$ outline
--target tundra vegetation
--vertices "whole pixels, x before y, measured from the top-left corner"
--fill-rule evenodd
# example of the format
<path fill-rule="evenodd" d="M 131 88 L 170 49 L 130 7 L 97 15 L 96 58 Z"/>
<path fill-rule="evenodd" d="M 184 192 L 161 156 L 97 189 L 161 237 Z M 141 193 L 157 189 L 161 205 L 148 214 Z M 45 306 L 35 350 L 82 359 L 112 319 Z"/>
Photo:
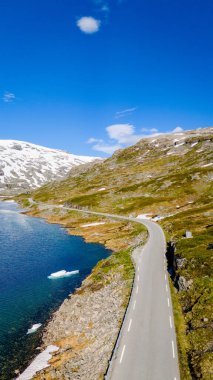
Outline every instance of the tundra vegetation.
<path fill-rule="evenodd" d="M 178 345 L 181 374 L 181 379 L 208 379 L 213 376 L 212 359 L 212 316 L 211 312 L 212 298 L 212 282 L 211 278 L 212 262 L 212 252 L 213 206 L 212 197 L 213 191 L 212 180 L 213 176 L 212 153 L 213 128 L 208 128 L 177 134 L 158 136 L 142 140 L 132 147 L 117 151 L 112 157 L 104 161 L 90 166 L 84 165 L 72 170 L 69 177 L 64 180 L 50 183 L 37 190 L 30 195 L 39 205 L 33 204 L 30 211 L 31 215 L 47 217 L 50 222 L 63 223 L 72 233 L 82 235 L 90 241 L 97 241 L 104 244 L 116 252 L 107 261 L 107 265 L 100 263 L 94 270 L 92 276 L 94 283 L 105 283 L 104 277 L 116 268 L 116 272 L 121 270 L 129 285 L 124 304 L 127 300 L 133 278 L 133 268 L 130 262 L 129 249 L 145 239 L 145 232 L 142 226 L 133 223 L 108 221 L 104 218 L 82 214 L 72 211 L 68 212 L 61 209 L 51 209 L 42 208 L 41 204 L 61 205 L 65 204 L 72 207 L 78 207 L 96 211 L 135 216 L 139 214 L 147 214 L 151 217 L 157 217 L 165 232 L 167 239 L 174 241 L 176 245 L 175 260 L 175 273 L 171 286 Z M 82 224 L 100 221 L 107 223 L 94 227 L 83 228 Z M 28 201 L 29 195 L 23 194 L 17 198 L 23 204 Z M 184 236 L 187 229 L 192 232 L 192 238 L 188 239 Z"/>

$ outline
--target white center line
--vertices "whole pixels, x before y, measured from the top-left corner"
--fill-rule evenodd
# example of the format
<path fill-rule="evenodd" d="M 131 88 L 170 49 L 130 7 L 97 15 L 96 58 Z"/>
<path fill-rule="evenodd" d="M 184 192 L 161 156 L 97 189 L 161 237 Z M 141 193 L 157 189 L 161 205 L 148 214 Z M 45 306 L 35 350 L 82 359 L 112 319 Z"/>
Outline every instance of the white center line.
<path fill-rule="evenodd" d="M 139 278 L 140 278 L 138 274 L 138 280 L 139 282 Z"/>
<path fill-rule="evenodd" d="M 172 328 L 172 320 L 171 316 L 169 316 L 170 324 L 170 328 Z"/>
<path fill-rule="evenodd" d="M 169 297 L 168 299 L 167 297 L 168 306 L 169 308 L 170 304 Z"/>
<path fill-rule="evenodd" d="M 136 301 L 135 299 L 133 306 L 133 310 L 135 310 L 136 302 Z"/>
<path fill-rule="evenodd" d="M 168 292 L 168 287 L 166 283 L 166 292 Z"/>
<path fill-rule="evenodd" d="M 132 322 L 132 320 L 131 318 L 129 324 L 128 329 L 128 333 L 130 331 Z"/>
<path fill-rule="evenodd" d="M 136 295 L 138 292 L 138 285 L 136 289 Z"/>
<path fill-rule="evenodd" d="M 174 344 L 173 340 L 172 342 L 172 348 L 173 358 L 175 358 Z"/>
<path fill-rule="evenodd" d="M 120 364 L 122 361 L 125 350 L 126 346 L 124 344 L 123 348 L 120 359 Z"/>

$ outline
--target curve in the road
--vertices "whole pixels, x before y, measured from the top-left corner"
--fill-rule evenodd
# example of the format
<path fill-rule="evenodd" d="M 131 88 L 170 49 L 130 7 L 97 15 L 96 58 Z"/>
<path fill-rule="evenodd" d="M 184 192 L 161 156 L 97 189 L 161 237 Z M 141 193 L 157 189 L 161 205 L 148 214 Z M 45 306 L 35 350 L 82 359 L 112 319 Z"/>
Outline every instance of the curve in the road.
<path fill-rule="evenodd" d="M 122 328 L 105 378 L 108 380 L 180 380 L 177 348 L 171 298 L 165 254 L 166 250 L 166 243 L 164 234 L 162 228 L 156 223 L 152 221 L 125 217 L 112 214 L 96 212 L 61 206 L 57 206 L 69 210 L 74 210 L 80 212 L 108 217 L 116 219 L 125 220 L 141 223 L 148 229 L 149 235 L 149 239 L 143 248 L 137 248 L 133 253 L 133 258 L 135 265 L 135 278 L 131 297 Z"/>

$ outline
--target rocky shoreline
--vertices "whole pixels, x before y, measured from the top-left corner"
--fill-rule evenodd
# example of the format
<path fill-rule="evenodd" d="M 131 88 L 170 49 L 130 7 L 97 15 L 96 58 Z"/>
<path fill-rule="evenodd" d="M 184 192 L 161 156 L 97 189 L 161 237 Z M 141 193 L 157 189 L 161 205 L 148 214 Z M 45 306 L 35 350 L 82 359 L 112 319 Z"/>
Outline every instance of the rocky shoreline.
<path fill-rule="evenodd" d="M 123 251 L 114 251 L 110 257 L 98 263 L 89 276 L 83 281 L 81 286 L 63 302 L 59 309 L 55 312 L 43 331 L 42 344 L 42 350 L 52 344 L 60 348 L 53 354 L 52 358 L 49 362 L 50 366 L 37 373 L 33 378 L 35 380 L 51 380 L 55 379 L 74 380 L 99 380 L 103 379 L 107 369 L 109 360 L 119 332 L 128 302 L 131 291 L 134 275 L 134 269 L 131 257 L 131 253 L 134 246 L 144 243 L 147 234 L 143 232 L 122 243 L 120 241 L 117 247 L 127 248 Z M 116 239 L 120 238 L 117 233 L 112 240 L 112 224 L 114 231 L 125 229 L 124 235 L 126 235 L 127 223 L 110 221 L 110 224 L 96 226 L 95 241 L 103 243 L 102 238 L 103 233 L 106 228 L 110 231 L 110 239 L 105 241 L 105 246 L 113 248 L 116 244 Z M 69 233 L 80 234 L 88 241 L 94 241 L 94 227 L 79 230 L 79 221 L 78 219 L 75 232 L 70 228 Z M 60 218 L 55 216 L 49 210 L 47 215 L 45 211 L 33 216 L 45 217 L 49 223 L 61 223 Z M 61 224 L 67 229 L 67 222 Z M 128 226 L 129 230 L 133 227 Z"/>

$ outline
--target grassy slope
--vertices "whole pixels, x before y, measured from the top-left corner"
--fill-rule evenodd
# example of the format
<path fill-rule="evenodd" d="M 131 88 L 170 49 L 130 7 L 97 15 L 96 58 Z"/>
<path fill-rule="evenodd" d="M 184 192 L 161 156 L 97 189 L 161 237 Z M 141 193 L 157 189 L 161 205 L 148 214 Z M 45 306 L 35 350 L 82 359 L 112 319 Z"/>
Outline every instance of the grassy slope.
<path fill-rule="evenodd" d="M 199 139 L 194 133 L 189 133 L 183 146 L 175 147 L 173 140 L 166 137 L 157 139 L 157 143 L 145 139 L 132 147 L 115 153 L 111 158 L 88 169 L 81 168 L 79 173 L 74 171 L 71 177 L 63 181 L 49 184 L 38 190 L 33 194 L 34 200 L 53 203 L 65 203 L 90 208 L 94 210 L 124 214 L 150 213 L 164 215 L 173 214 L 169 218 L 163 219 L 162 224 L 168 237 L 177 240 L 177 254 L 186 258 L 186 265 L 178 271 L 188 280 L 192 278 L 193 282 L 190 289 L 176 294 L 173 290 L 173 300 L 178 331 L 179 353 L 181 363 L 182 379 L 201 378 L 208 379 L 211 368 L 210 356 L 211 348 L 211 331 L 210 296 L 212 289 L 212 284 L 210 280 L 211 250 L 207 250 L 207 246 L 211 241 L 211 231 L 212 205 L 212 166 L 203 166 L 209 163 L 212 157 L 212 130 L 200 133 Z M 182 235 L 188 228 L 193 234 L 193 239 L 182 239 Z M 105 191 L 97 191 L 105 186 Z"/>

